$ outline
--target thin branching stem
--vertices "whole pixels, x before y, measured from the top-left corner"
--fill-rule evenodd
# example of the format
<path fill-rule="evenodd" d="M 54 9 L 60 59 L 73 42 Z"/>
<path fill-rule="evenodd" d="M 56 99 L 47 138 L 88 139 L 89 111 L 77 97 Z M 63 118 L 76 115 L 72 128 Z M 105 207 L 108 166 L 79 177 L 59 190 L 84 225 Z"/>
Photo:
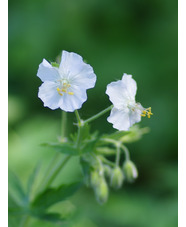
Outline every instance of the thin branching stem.
<path fill-rule="evenodd" d="M 110 106 L 97 114 L 84 121 L 84 123 L 88 123 L 94 120 L 95 120 L 106 113 L 111 110 L 113 106 L 112 105 Z"/>
<path fill-rule="evenodd" d="M 116 147 L 117 152 L 116 153 L 116 161 L 115 162 L 116 166 L 119 166 L 120 158 L 120 147 L 119 143 Z"/>

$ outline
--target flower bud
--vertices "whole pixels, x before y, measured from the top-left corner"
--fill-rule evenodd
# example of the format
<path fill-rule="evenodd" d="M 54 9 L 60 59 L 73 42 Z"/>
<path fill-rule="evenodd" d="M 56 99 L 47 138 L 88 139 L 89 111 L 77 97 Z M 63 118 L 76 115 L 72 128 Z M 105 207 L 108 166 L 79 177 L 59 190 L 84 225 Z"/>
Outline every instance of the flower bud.
<path fill-rule="evenodd" d="M 124 176 L 122 170 L 121 171 L 120 167 L 115 167 L 112 171 L 110 181 L 111 188 L 112 186 L 114 189 L 118 189 L 121 188 L 122 184 L 123 184 Z"/>
<path fill-rule="evenodd" d="M 104 167 L 104 174 L 106 178 L 109 178 L 111 174 L 112 170 L 110 166 L 106 165 L 104 165 L 103 169 Z"/>
<path fill-rule="evenodd" d="M 132 182 L 138 177 L 138 173 L 137 169 L 135 165 L 132 161 L 128 160 L 124 163 L 123 168 L 123 170 L 125 175 L 128 182 Z"/>
<path fill-rule="evenodd" d="M 97 185 L 94 189 L 95 194 L 97 201 L 101 204 L 105 203 L 107 201 L 109 192 L 108 186 L 103 176 L 102 178 L 101 176 L 99 185 Z"/>
<path fill-rule="evenodd" d="M 90 174 L 90 183 L 92 187 L 98 187 L 96 186 L 100 184 L 100 179 L 101 177 L 98 171 L 92 171 Z"/>

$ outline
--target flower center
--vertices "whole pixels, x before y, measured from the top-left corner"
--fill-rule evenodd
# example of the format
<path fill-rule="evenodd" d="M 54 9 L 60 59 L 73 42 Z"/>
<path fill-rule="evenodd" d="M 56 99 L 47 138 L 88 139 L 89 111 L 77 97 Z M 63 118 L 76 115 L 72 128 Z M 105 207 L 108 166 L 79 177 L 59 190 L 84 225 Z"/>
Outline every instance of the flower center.
<path fill-rule="evenodd" d="M 150 108 L 145 108 L 147 109 L 143 110 L 141 115 L 142 117 L 146 117 L 147 115 L 148 118 L 152 117 L 150 116 L 154 114 L 151 112 L 151 107 L 148 107 Z"/>
<path fill-rule="evenodd" d="M 59 80 L 60 84 L 60 85 L 61 86 L 57 87 L 57 91 L 60 96 L 63 96 L 64 94 L 65 93 L 70 95 L 74 95 L 74 93 L 70 91 L 69 90 L 69 89 L 71 86 L 67 80 L 65 79 L 61 79 L 63 80 Z"/>
<path fill-rule="evenodd" d="M 130 111 L 134 111 L 133 112 L 137 109 L 141 110 L 141 108 L 138 104 L 133 102 L 129 102 L 127 106 L 130 110 Z"/>

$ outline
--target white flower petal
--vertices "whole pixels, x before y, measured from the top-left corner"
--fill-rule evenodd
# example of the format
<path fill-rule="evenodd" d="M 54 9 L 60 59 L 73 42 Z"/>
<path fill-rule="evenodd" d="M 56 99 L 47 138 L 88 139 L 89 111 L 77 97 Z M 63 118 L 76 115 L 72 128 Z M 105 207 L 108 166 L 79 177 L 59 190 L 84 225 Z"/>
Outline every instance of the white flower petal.
<path fill-rule="evenodd" d="M 44 58 L 42 62 L 39 66 L 39 70 L 38 68 L 37 76 L 43 81 L 41 82 L 48 81 L 54 81 L 60 78 L 60 76 L 57 69 L 53 67 L 52 66 L 52 65 L 48 63 Z"/>
<path fill-rule="evenodd" d="M 96 80 L 96 76 L 94 73 L 93 69 L 90 65 L 85 63 L 80 55 L 77 54 L 72 52 L 70 53 L 66 51 L 63 51 L 62 54 L 62 59 L 59 68 L 59 70 L 64 78 L 69 80 L 70 83 L 75 85 L 83 87 L 84 89 L 88 89 L 94 87 L 95 85 Z"/>
<path fill-rule="evenodd" d="M 58 94 L 57 89 L 57 83 L 49 81 L 45 81 L 39 88 L 39 90 L 38 97 L 44 102 L 44 106 L 49 107 L 51 109 L 55 109 L 59 108 L 60 105 L 62 100 L 62 97 Z"/>
<path fill-rule="evenodd" d="M 122 78 L 122 83 L 125 87 L 127 91 L 128 95 L 131 99 L 134 99 L 137 91 L 137 86 L 136 82 L 132 77 L 132 75 L 127 75 L 125 72 Z"/>
<path fill-rule="evenodd" d="M 80 72 L 82 68 L 82 66 L 83 60 L 81 56 L 75 53 L 71 52 L 63 51 L 62 53 L 61 62 L 59 66 L 59 70 L 65 75 L 74 75 Z"/>
<path fill-rule="evenodd" d="M 114 128 L 115 128 L 121 131 L 125 131 L 129 130 L 130 126 L 129 116 L 129 112 L 125 112 L 128 110 L 121 110 L 114 108 L 111 111 L 111 113 L 109 117 L 107 118 L 108 122 L 112 123 Z"/>
<path fill-rule="evenodd" d="M 86 90 L 80 88 L 76 86 L 71 86 L 70 91 L 71 92 L 73 92 L 73 95 L 69 95 L 68 93 L 64 93 L 64 95 L 62 97 L 62 101 L 60 105 L 60 108 L 65 111 L 68 112 L 72 112 L 77 109 L 80 109 L 82 105 L 87 99 L 87 97 Z"/>
<path fill-rule="evenodd" d="M 108 83 L 106 93 L 108 95 L 110 100 L 113 104 L 115 107 L 119 109 L 124 108 L 130 103 L 130 104 L 135 103 L 135 97 L 137 89 L 137 86 L 135 80 L 133 80 L 131 75 L 124 74 L 121 80 L 115 82 L 111 82 L 109 85 Z"/>
<path fill-rule="evenodd" d="M 127 106 L 128 98 L 127 90 L 126 89 L 121 80 L 120 80 L 116 82 L 111 82 L 111 83 L 107 85 L 106 93 L 109 97 L 110 100 L 116 108 L 120 109 Z"/>
<path fill-rule="evenodd" d="M 71 84 L 81 87 L 85 89 L 89 89 L 94 87 L 96 82 L 96 76 L 93 71 L 92 67 L 90 65 L 86 64 L 83 68 L 81 72 L 80 73 L 73 76 L 71 76 L 70 81 Z"/>
<path fill-rule="evenodd" d="M 130 127 L 134 124 L 140 122 L 141 120 L 141 110 L 137 109 L 132 110 L 134 111 L 130 111 L 129 118 L 130 123 Z"/>

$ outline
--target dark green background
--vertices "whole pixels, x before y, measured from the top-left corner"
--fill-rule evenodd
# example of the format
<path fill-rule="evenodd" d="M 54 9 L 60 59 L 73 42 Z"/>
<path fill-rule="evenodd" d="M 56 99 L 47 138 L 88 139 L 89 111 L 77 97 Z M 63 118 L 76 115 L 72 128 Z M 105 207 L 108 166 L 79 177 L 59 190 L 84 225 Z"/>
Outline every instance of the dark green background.
<path fill-rule="evenodd" d="M 154 114 L 151 119 L 143 119 L 141 126 L 149 126 L 151 130 L 149 134 L 144 136 L 141 141 L 129 145 L 128 147 L 139 171 L 139 179 L 132 185 L 125 184 L 120 192 L 111 191 L 108 202 L 103 206 L 98 205 L 94 199 L 93 192 L 85 187 L 74 196 L 70 202 L 57 205 L 67 210 L 75 211 L 75 222 L 70 226 L 91 227 L 101 226 L 116 227 L 177 227 L 177 70 L 177 15 L 177 0 L 159 0 L 64 0 L 19 0 L 15 1 L 9 0 L 9 168 L 19 175 L 24 184 L 27 178 L 39 160 L 41 160 L 43 171 L 53 155 L 53 151 L 39 146 L 40 143 L 47 141 L 55 141 L 60 134 L 60 121 L 61 113 L 59 109 L 54 111 L 43 107 L 43 103 L 37 98 L 38 88 L 42 82 L 36 77 L 37 69 L 43 58 L 53 62 L 63 49 L 80 54 L 93 67 L 97 77 L 97 82 L 95 88 L 88 91 L 88 99 L 80 111 L 81 116 L 85 119 L 111 105 L 105 92 L 107 84 L 122 77 L 123 73 L 132 74 L 138 85 L 138 91 L 136 99 L 145 107 L 151 106 Z M 68 182 L 81 178 L 81 171 L 78 161 L 74 158 L 67 166 L 55 182 Z M 114 132 L 113 126 L 106 121 L 107 114 L 92 124 L 92 130 L 98 130 L 102 132 Z M 69 113 L 68 135 L 76 129 L 72 124 L 75 120 L 74 113 Z M 43 226 L 43 223 L 32 219 L 31 226 Z M 55 226 L 48 223 L 44 223 L 45 226 Z"/>

